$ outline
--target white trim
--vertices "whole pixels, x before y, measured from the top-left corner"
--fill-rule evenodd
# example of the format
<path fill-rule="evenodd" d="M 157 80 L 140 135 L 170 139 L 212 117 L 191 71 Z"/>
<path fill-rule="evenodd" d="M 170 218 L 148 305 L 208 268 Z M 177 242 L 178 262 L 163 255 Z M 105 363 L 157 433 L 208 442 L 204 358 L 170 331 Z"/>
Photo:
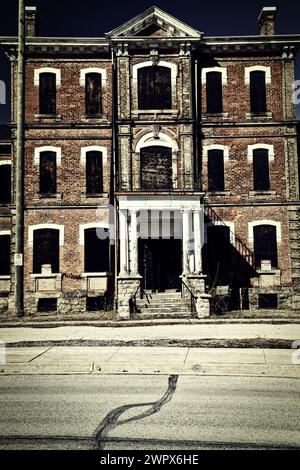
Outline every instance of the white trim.
<path fill-rule="evenodd" d="M 36 147 L 34 150 L 34 163 L 35 165 L 39 165 L 40 163 L 40 153 L 49 151 L 57 153 L 56 154 L 56 162 L 57 166 L 60 166 L 61 165 L 62 155 L 62 151 L 61 147 L 49 146 L 43 146 L 41 147 Z"/>
<path fill-rule="evenodd" d="M 222 85 L 227 85 L 228 82 L 227 67 L 206 67 L 208 68 L 203 68 L 201 74 L 201 79 L 203 84 L 206 84 L 207 80 L 207 73 L 212 72 L 220 72 L 222 76 Z"/>
<path fill-rule="evenodd" d="M 274 150 L 274 146 L 273 144 L 269 144 L 257 143 L 259 144 L 249 145 L 248 146 L 247 155 L 247 159 L 249 163 L 253 163 L 253 151 L 259 149 L 268 150 L 269 161 L 271 161 L 273 162 L 275 158 Z"/>
<path fill-rule="evenodd" d="M 106 85 L 107 81 L 107 73 L 106 69 L 97 67 L 88 67 L 90 68 L 81 69 L 80 72 L 80 86 L 84 87 L 86 83 L 86 75 L 90 73 L 97 73 L 101 75 L 101 84 L 103 88 Z"/>
<path fill-rule="evenodd" d="M 254 227 L 262 225 L 268 225 L 275 226 L 276 228 L 276 235 L 277 243 L 281 243 L 282 239 L 281 224 L 282 223 L 271 220 L 267 220 L 263 219 L 264 220 L 259 220 L 251 222 L 248 223 L 248 239 L 251 244 L 255 243 L 254 242 Z"/>
<path fill-rule="evenodd" d="M 80 164 L 82 165 L 86 165 L 86 153 L 92 151 L 97 151 L 102 153 L 102 159 L 103 167 L 107 162 L 108 156 L 107 147 L 101 146 L 88 146 L 84 147 L 81 147 L 80 154 Z"/>
<path fill-rule="evenodd" d="M 203 148 L 203 162 L 207 162 L 208 160 L 208 151 L 213 150 L 222 150 L 223 152 L 224 162 L 228 162 L 229 160 L 229 146 L 222 145 L 218 144 L 212 144 L 208 145 L 204 145 Z"/>
<path fill-rule="evenodd" d="M 34 231 L 41 229 L 54 229 L 59 230 L 59 246 L 64 246 L 64 225 L 55 224 L 49 223 L 44 223 L 46 224 L 42 224 L 32 225 L 28 227 L 28 245 L 33 246 L 33 242 L 34 236 L 33 238 Z"/>
<path fill-rule="evenodd" d="M 12 164 L 11 160 L 0 160 L 0 166 L 5 165 L 11 165 Z"/>
<path fill-rule="evenodd" d="M 171 70 L 171 80 L 172 86 L 176 86 L 177 70 L 177 64 L 165 61 L 159 60 L 158 64 L 157 65 L 168 68 Z M 146 61 L 136 64 L 134 64 L 132 68 L 132 74 L 133 84 L 137 86 L 138 78 L 138 70 L 145 67 L 153 66 L 153 65 L 152 61 Z"/>
<path fill-rule="evenodd" d="M 110 230 L 110 226 L 108 223 L 102 222 L 91 222 L 93 223 L 80 224 L 79 227 L 79 245 L 84 245 L 84 233 L 86 229 L 95 228 L 102 228 Z"/>
<path fill-rule="evenodd" d="M 271 68 L 270 66 L 266 66 L 259 65 L 255 66 L 245 67 L 245 83 L 246 85 L 250 85 L 250 76 L 251 72 L 257 71 L 261 71 L 265 72 L 266 85 L 267 84 L 271 84 Z"/>
<path fill-rule="evenodd" d="M 0 236 L 11 235 L 11 230 L 0 230 Z"/>
<path fill-rule="evenodd" d="M 150 132 L 141 137 L 137 143 L 134 151 L 138 153 L 140 152 L 142 148 L 153 146 L 157 146 L 168 147 L 172 149 L 172 152 L 178 152 L 178 145 L 175 139 L 173 139 L 165 133 L 161 132 L 158 133 L 158 138 L 154 137 L 154 132 Z"/>
<path fill-rule="evenodd" d="M 43 68 L 34 69 L 34 84 L 35 86 L 39 86 L 40 80 L 40 74 L 43 73 L 52 73 L 56 75 L 56 86 L 61 86 L 61 70 L 57 68 L 49 67 L 41 67 Z"/>

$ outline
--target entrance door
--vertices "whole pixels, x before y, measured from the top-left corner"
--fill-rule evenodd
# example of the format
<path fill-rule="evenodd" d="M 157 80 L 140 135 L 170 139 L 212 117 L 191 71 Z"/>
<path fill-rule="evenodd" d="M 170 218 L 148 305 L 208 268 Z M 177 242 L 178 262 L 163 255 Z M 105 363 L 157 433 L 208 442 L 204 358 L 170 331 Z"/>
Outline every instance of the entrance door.
<path fill-rule="evenodd" d="M 180 276 L 182 273 L 182 255 L 181 240 L 173 239 L 152 239 L 143 240 L 139 239 L 139 268 L 140 272 L 143 277 L 144 289 L 148 289 L 153 291 L 160 291 L 162 292 L 169 289 L 180 289 Z"/>

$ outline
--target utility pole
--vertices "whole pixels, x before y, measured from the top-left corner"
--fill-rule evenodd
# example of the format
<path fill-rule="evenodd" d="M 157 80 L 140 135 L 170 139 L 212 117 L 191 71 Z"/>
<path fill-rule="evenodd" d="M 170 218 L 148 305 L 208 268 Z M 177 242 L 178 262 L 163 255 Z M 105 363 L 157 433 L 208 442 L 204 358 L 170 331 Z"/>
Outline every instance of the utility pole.
<path fill-rule="evenodd" d="M 15 164 L 15 202 L 16 206 L 15 223 L 15 254 L 14 258 L 15 276 L 15 314 L 20 316 L 23 315 L 23 259 L 24 245 L 23 241 L 24 223 L 24 203 L 23 188 L 24 180 L 23 176 L 24 162 L 24 95 L 25 47 L 25 11 L 24 0 L 19 0 L 18 17 L 18 65 L 17 88 L 17 105 L 16 109 L 17 117 L 16 155 Z"/>

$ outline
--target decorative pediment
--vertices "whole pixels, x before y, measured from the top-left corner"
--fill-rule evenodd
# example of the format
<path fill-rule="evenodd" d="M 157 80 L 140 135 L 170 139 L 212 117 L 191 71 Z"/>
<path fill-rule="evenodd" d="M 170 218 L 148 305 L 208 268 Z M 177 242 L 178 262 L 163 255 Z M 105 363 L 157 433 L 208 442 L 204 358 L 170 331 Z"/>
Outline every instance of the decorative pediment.
<path fill-rule="evenodd" d="M 106 34 L 106 38 L 120 38 L 140 36 L 145 37 L 166 37 L 170 38 L 174 37 L 199 38 L 201 37 L 201 33 L 195 29 L 189 26 L 155 6 L 153 6 L 122 25 Z"/>

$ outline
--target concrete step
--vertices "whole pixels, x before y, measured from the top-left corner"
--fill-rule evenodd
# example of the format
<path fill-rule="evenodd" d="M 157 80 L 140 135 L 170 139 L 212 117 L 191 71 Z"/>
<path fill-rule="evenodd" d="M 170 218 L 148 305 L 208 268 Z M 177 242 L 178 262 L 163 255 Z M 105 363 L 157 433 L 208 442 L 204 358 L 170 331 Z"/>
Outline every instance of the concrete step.
<path fill-rule="evenodd" d="M 182 312 L 178 312 L 171 314 L 163 314 L 165 313 L 157 314 L 146 313 L 140 312 L 142 313 L 135 313 L 133 316 L 134 319 L 144 319 L 142 320 L 151 319 L 169 319 L 186 318 L 190 318 L 190 313 Z"/>
<path fill-rule="evenodd" d="M 174 309 L 163 309 L 159 308 L 155 309 L 156 308 L 146 308 L 148 309 L 143 308 L 139 309 L 139 306 L 138 308 L 143 314 L 160 315 L 160 314 L 165 315 L 170 315 L 174 314 L 176 315 L 180 313 L 185 314 L 189 314 L 190 312 L 188 308 L 180 307 L 182 308 Z"/>

